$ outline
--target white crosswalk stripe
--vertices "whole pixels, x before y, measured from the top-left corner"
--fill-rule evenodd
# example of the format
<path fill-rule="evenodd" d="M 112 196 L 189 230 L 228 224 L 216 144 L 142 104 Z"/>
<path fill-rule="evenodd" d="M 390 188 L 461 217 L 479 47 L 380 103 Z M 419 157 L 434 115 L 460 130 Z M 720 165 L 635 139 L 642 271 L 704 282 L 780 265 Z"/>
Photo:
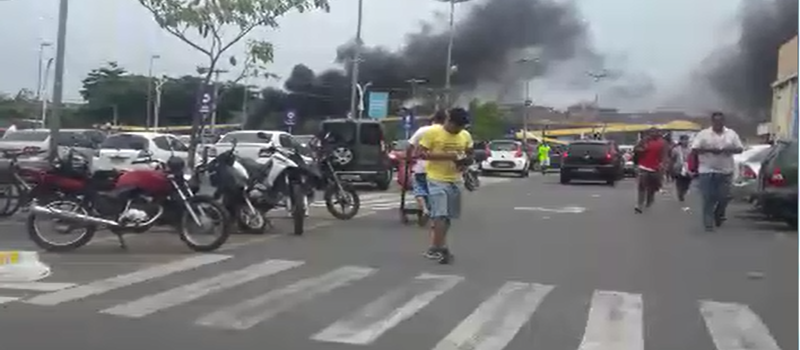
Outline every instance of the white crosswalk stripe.
<path fill-rule="evenodd" d="M 307 269 L 317 269 L 304 261 L 284 260 L 268 260 L 245 266 L 238 265 L 226 255 L 204 254 L 164 264 L 146 267 L 140 270 L 84 284 L 33 282 L 25 284 L 0 284 L 0 292 L 25 290 L 44 293 L 37 296 L 0 296 L 0 304 L 24 303 L 55 308 L 73 301 L 75 309 L 127 318 L 137 318 L 141 321 L 159 316 L 160 311 L 187 308 L 200 312 L 185 319 L 186 324 L 222 329 L 246 331 L 304 304 L 314 309 L 317 301 L 336 304 L 343 295 L 347 295 L 346 304 L 352 307 L 331 318 L 331 324 L 322 326 L 305 336 L 311 341 L 369 346 L 394 329 L 404 326 L 433 304 L 449 305 L 449 297 L 462 300 L 457 296 L 462 287 L 476 286 L 463 276 L 422 273 L 377 291 L 368 288 L 370 296 L 354 298 L 349 293 L 357 290 L 357 285 L 370 280 L 378 280 L 380 269 L 360 266 L 327 267 L 322 271 L 307 274 Z M 550 321 L 537 311 L 559 292 L 559 286 L 530 282 L 510 281 L 488 286 L 487 292 L 466 306 L 459 302 L 459 309 L 474 309 L 463 319 L 442 319 L 450 313 L 438 314 L 435 320 L 451 322 L 455 327 L 428 348 L 435 350 L 502 350 L 517 337 L 532 337 L 530 330 L 519 331 L 535 317 L 539 326 Z M 653 331 L 643 322 L 646 296 L 618 291 L 593 291 L 589 305 L 582 317 L 586 322 L 578 350 L 644 350 L 645 335 Z M 703 300 L 695 304 L 697 321 L 704 320 L 711 341 L 705 347 L 692 347 L 698 350 L 781 350 L 767 326 L 755 312 L 743 304 Z M 265 279 L 295 271 L 304 276 L 287 280 L 260 294 L 230 300 L 224 303 L 192 304 L 204 298 L 247 285 L 263 283 Z M 180 275 L 201 273 L 207 269 L 214 272 L 209 276 L 190 279 L 183 284 L 169 283 L 170 289 L 161 288 L 161 279 L 186 277 Z M 126 300 L 118 296 L 128 287 L 140 291 Z M 98 300 L 91 303 L 79 303 L 94 297 Z M 117 291 L 113 299 L 102 296 Z M 340 288 L 343 293 L 329 293 Z"/>
<path fill-rule="evenodd" d="M 371 210 L 378 211 L 396 209 L 400 207 L 400 194 L 395 192 L 383 192 L 375 193 L 364 192 L 360 193 L 359 192 L 361 208 Z M 481 186 L 486 186 L 494 184 L 503 183 L 512 180 L 511 178 L 493 177 L 481 177 Z M 324 200 L 319 199 L 309 204 L 310 207 L 315 208 L 324 208 L 326 205 Z M 405 201 L 406 204 L 415 204 L 412 192 L 408 192 Z"/>

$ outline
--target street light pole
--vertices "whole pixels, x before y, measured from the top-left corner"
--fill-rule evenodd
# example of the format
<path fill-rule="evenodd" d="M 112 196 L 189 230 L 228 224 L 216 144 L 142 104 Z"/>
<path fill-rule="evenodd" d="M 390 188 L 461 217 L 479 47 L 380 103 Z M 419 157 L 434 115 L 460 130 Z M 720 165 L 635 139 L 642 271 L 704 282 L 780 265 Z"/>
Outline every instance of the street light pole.
<path fill-rule="evenodd" d="M 42 68 L 43 60 L 43 54 L 44 48 L 53 45 L 49 42 L 43 42 L 39 44 L 38 57 L 38 65 L 37 82 L 36 97 L 38 101 L 41 97 L 42 89 L 43 84 L 42 77 L 43 66 Z"/>
<path fill-rule="evenodd" d="M 166 81 L 166 77 L 161 79 L 156 79 L 155 85 L 155 89 L 156 95 L 154 109 L 154 128 L 156 132 L 158 132 L 160 117 L 160 111 L 162 96 L 162 87 Z"/>
<path fill-rule="evenodd" d="M 360 118 L 360 112 L 357 117 L 357 96 L 359 88 L 358 82 L 359 78 L 359 67 L 361 58 L 362 40 L 363 6 L 363 0 L 358 0 L 357 19 L 357 25 L 355 43 L 354 53 L 352 61 L 351 78 L 351 91 L 350 112 L 353 117 Z"/>
<path fill-rule="evenodd" d="M 149 129 L 153 122 L 153 105 L 152 101 L 153 85 L 154 84 L 153 77 L 153 69 L 154 61 L 161 57 L 158 55 L 151 55 L 149 59 L 148 74 L 147 104 L 146 119 L 146 125 Z"/>
<path fill-rule="evenodd" d="M 609 73 L 604 69 L 597 71 L 590 71 L 586 74 L 593 79 L 596 85 L 603 79 L 607 77 Z M 593 118 L 596 122 L 599 115 L 599 94 L 596 87 L 595 91 L 594 104 L 594 113 Z M 605 127 L 603 131 L 604 134 Z"/>
<path fill-rule="evenodd" d="M 523 129 L 523 143 L 526 148 L 527 146 L 528 134 L 529 114 L 531 108 L 533 104 L 530 93 L 530 83 L 531 79 L 526 76 L 524 88 L 525 101 L 524 102 Z M 530 63 L 534 64 L 538 63 L 539 59 L 538 57 L 534 57 L 530 58 L 524 58 L 517 61 L 518 64 L 523 65 Z M 536 68 L 534 65 L 534 69 Z"/>
<path fill-rule="evenodd" d="M 445 79 L 445 106 L 449 108 L 450 102 L 451 77 L 453 72 L 452 53 L 454 42 L 455 31 L 454 28 L 454 23 L 455 5 L 458 3 L 462 3 L 470 0 L 439 0 L 449 2 L 450 6 L 449 21 L 449 36 L 448 40 L 446 64 Z"/>
<path fill-rule="evenodd" d="M 57 149 L 57 145 L 58 135 L 60 127 L 63 95 L 63 83 L 67 24 L 68 14 L 68 0 L 60 0 L 57 38 L 56 43 L 55 72 L 53 92 L 53 99 L 50 126 L 50 131 L 49 158 L 52 160 L 58 156 Z"/>
<path fill-rule="evenodd" d="M 42 90 L 41 99 L 41 106 L 42 104 L 41 113 L 41 126 L 43 129 L 46 125 L 47 101 L 47 91 L 46 86 L 48 82 L 50 69 L 54 60 L 53 58 L 50 58 L 47 63 L 44 73 L 43 81 L 42 83 L 44 87 Z"/>

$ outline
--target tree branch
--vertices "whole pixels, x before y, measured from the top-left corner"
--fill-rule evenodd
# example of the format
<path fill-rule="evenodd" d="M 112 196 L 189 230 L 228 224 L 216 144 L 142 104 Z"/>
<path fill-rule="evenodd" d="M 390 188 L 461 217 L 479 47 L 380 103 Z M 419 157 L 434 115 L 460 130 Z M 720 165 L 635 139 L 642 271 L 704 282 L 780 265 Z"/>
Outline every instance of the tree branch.
<path fill-rule="evenodd" d="M 163 19 L 158 13 L 155 9 L 150 6 L 143 0 L 139 0 L 140 4 L 148 10 L 159 23 L 158 24 L 169 33 L 176 37 L 187 44 L 210 57 L 213 57 L 212 53 L 208 50 L 202 47 L 188 39 L 183 33 L 177 29 L 165 24 Z"/>

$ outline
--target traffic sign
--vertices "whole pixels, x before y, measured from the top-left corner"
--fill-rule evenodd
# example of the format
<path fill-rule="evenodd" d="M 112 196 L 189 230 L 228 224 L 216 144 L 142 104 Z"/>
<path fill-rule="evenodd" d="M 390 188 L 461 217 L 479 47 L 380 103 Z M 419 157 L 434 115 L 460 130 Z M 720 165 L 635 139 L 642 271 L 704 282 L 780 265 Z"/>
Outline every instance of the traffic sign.
<path fill-rule="evenodd" d="M 292 126 L 296 125 L 296 121 L 297 115 L 296 117 L 296 112 L 292 110 L 291 110 L 287 112 L 285 116 L 284 123 L 287 126 Z"/>
<path fill-rule="evenodd" d="M 413 113 L 410 111 L 405 115 L 403 117 L 403 128 L 406 130 L 411 130 L 413 126 L 414 122 L 414 117 Z"/>
<path fill-rule="evenodd" d="M 369 92 L 368 99 L 368 113 L 369 117 L 377 119 L 381 119 L 386 117 L 388 113 L 389 97 L 389 93 L 385 92 Z"/>
<path fill-rule="evenodd" d="M 210 113 L 212 108 L 213 102 L 213 91 L 210 86 L 206 86 L 206 87 L 203 91 L 200 101 L 199 110 L 200 113 L 205 115 Z"/>

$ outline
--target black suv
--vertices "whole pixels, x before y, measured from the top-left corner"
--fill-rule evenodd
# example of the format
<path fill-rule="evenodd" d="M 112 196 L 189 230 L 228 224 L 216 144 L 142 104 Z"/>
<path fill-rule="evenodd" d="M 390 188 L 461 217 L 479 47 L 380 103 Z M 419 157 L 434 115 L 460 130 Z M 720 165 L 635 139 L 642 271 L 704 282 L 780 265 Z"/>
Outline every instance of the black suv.
<path fill-rule="evenodd" d="M 382 124 L 378 121 L 370 119 L 355 120 L 351 119 L 331 119 L 321 122 L 321 135 L 324 139 L 324 147 L 331 149 L 333 166 L 343 181 L 372 183 L 380 190 L 388 189 L 393 178 L 391 163 L 386 146 Z"/>
<path fill-rule="evenodd" d="M 618 148 L 614 142 L 609 140 L 577 140 L 570 143 L 565 152 L 562 153 L 560 175 L 560 183 L 566 184 L 573 180 L 595 180 L 604 181 L 609 185 L 614 186 L 617 180 L 622 178 L 624 163 Z"/>

